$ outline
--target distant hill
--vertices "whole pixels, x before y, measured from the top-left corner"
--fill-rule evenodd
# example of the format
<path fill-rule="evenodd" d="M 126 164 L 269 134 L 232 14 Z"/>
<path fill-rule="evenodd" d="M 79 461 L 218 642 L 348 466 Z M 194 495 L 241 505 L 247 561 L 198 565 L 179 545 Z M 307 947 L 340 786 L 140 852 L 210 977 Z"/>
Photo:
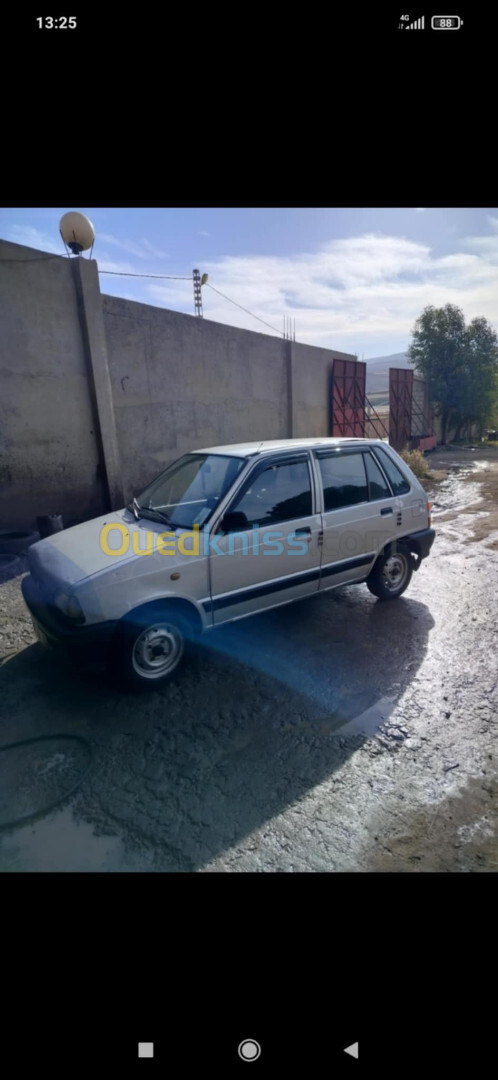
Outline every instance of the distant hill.
<path fill-rule="evenodd" d="M 389 368 L 393 367 L 400 368 L 409 368 L 413 370 L 413 366 L 409 361 L 406 353 L 399 353 L 381 357 L 375 357 L 367 360 L 366 381 L 366 390 L 367 394 L 388 392 L 389 386 Z"/>

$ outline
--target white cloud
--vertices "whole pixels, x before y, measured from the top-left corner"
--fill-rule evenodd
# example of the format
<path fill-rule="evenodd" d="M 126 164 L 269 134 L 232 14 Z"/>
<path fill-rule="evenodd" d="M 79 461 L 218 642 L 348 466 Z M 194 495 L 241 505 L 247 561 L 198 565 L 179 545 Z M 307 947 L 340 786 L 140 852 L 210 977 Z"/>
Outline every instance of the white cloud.
<path fill-rule="evenodd" d="M 296 336 L 298 341 L 352 351 L 375 349 L 377 343 L 393 351 L 407 347 L 415 321 L 425 305 L 455 304 L 462 308 L 467 320 L 481 314 L 498 328 L 498 236 L 467 238 L 451 255 L 435 256 L 427 244 L 387 234 L 366 234 L 360 236 L 330 241 L 314 252 L 292 256 L 229 256 L 203 265 L 213 286 L 273 326 L 281 334 L 284 313 L 296 319 Z M 205 286 L 203 290 L 204 318 L 266 333 L 271 331 Z M 193 293 L 189 282 L 157 283 L 146 287 L 150 302 L 193 313 Z"/>
<path fill-rule="evenodd" d="M 205 238 L 210 237 L 211 234 L 208 231 L 202 230 L 197 233 L 197 235 L 198 235 Z"/>
<path fill-rule="evenodd" d="M 228 256 L 202 263 L 202 270 L 209 273 L 210 284 L 275 328 L 275 333 L 282 334 L 284 313 L 296 321 L 296 340 L 375 356 L 376 351 L 395 352 L 408 347 L 414 322 L 426 305 L 456 304 L 463 309 L 466 319 L 484 315 L 498 330 L 498 217 L 488 216 L 489 234 L 451 240 L 454 249 L 450 254 L 435 255 L 428 244 L 385 233 L 369 233 L 325 242 L 317 250 L 288 256 Z M 102 291 L 194 314 L 192 281 L 155 281 L 145 278 L 103 276 L 99 279 Z M 154 270 L 143 261 L 156 250 L 148 240 L 130 242 L 110 234 L 100 234 L 94 250 L 99 269 L 129 274 Z M 265 333 L 272 331 L 206 286 L 203 290 L 204 318 Z M 44 251 L 65 254 L 57 236 L 30 226 L 12 225 L 5 238 Z M 120 261 L 120 251 L 135 257 Z M 118 259 L 111 256 L 114 246 Z"/>
<path fill-rule="evenodd" d="M 104 255 L 98 259 L 97 262 L 99 271 L 105 271 L 117 273 L 122 273 L 133 274 L 138 273 L 136 266 L 127 262 L 118 262 Z"/>
<path fill-rule="evenodd" d="M 157 248 L 147 239 L 143 238 L 138 241 L 133 241 L 126 238 L 117 237 L 113 234 L 109 233 L 98 233 L 96 237 L 96 244 L 100 242 L 113 245 L 141 259 L 146 259 L 150 257 L 159 258 L 168 258 L 167 253 Z"/>
<path fill-rule="evenodd" d="M 474 258 L 480 258 L 486 266 L 487 262 L 498 263 L 498 231 L 487 236 L 469 237 L 464 241 L 466 246 L 473 249 L 478 253 Z"/>
<path fill-rule="evenodd" d="M 35 227 L 27 225 L 14 224 L 6 230 L 5 239 L 15 243 L 34 248 L 38 250 L 62 255 L 66 254 L 63 242 L 58 231 L 54 234 L 50 233 L 45 233 Z"/>
<path fill-rule="evenodd" d="M 67 256 L 61 237 L 58 241 L 55 237 L 32 226 L 15 224 L 6 229 L 5 239 L 37 250 Z M 144 272 L 144 267 L 138 267 L 134 262 L 126 261 L 116 261 L 102 248 L 97 252 L 97 241 L 92 257 L 97 259 L 99 271 L 111 271 L 115 273 L 127 273 L 131 274 Z M 105 243 L 115 243 L 118 247 L 128 250 L 127 241 L 121 242 L 105 233 Z M 149 241 L 144 239 L 141 257 L 145 258 L 145 251 L 147 247 L 157 253 Z M 101 283 L 101 289 L 105 292 L 105 286 L 111 279 L 103 276 Z M 83 257 L 87 257 L 90 252 L 86 252 Z M 104 234 L 99 238 L 104 241 Z M 138 255 L 136 251 L 130 253 Z"/>

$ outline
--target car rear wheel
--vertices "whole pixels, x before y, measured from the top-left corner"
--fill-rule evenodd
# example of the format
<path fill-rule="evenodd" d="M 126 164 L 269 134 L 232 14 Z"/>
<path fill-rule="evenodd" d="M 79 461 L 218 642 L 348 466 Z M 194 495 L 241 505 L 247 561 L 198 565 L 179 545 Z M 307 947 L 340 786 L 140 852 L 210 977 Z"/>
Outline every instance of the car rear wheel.
<path fill-rule="evenodd" d="M 372 594 L 381 599 L 394 599 L 400 596 L 405 591 L 409 584 L 412 576 L 412 563 L 409 553 L 401 550 L 397 550 L 393 552 L 387 552 L 379 557 L 366 582 L 367 586 Z"/>
<path fill-rule="evenodd" d="M 143 610 L 132 614 L 120 628 L 113 657 L 113 668 L 119 679 L 127 688 L 139 690 L 155 689 L 169 681 L 179 668 L 184 657 L 187 642 L 192 636 L 189 620 L 176 611 Z"/>

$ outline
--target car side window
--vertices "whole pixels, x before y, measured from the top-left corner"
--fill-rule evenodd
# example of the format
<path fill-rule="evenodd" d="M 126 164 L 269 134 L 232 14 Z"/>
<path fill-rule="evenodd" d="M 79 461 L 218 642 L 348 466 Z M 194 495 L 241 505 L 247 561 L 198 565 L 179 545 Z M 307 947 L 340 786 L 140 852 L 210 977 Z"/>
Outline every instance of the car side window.
<path fill-rule="evenodd" d="M 391 491 L 379 466 L 373 457 L 371 453 L 367 452 L 364 456 L 369 488 L 370 499 L 373 500 L 383 499 L 391 497 Z"/>
<path fill-rule="evenodd" d="M 375 447 L 375 454 L 388 477 L 395 495 L 400 495 L 409 492 L 410 485 L 403 475 L 401 471 L 394 462 L 387 452 L 380 447 Z"/>
<path fill-rule="evenodd" d="M 262 526 L 312 516 L 312 502 L 311 481 L 309 467 L 306 461 L 298 462 L 270 465 L 256 476 L 249 486 L 229 507 L 230 514 L 236 512 L 239 520 L 236 531 L 255 526 Z"/>
<path fill-rule="evenodd" d="M 317 457 L 323 483 L 325 512 L 363 502 L 368 500 L 368 493 L 366 473 L 362 453 L 341 454 L 335 453 Z"/>

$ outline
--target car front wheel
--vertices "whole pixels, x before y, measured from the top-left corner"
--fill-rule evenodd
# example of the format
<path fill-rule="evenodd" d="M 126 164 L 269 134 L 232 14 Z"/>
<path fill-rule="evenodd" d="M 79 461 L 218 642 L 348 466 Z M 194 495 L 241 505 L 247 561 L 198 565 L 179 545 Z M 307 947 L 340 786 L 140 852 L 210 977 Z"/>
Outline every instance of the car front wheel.
<path fill-rule="evenodd" d="M 121 682 L 131 689 L 154 689 L 168 682 L 178 669 L 184 657 L 187 641 L 192 635 L 188 620 L 176 611 L 163 613 L 142 611 L 133 614 L 123 625 L 117 639 L 113 660 L 113 667 Z"/>
<path fill-rule="evenodd" d="M 372 594 L 381 599 L 394 599 L 400 596 L 406 589 L 410 582 L 412 575 L 412 562 L 409 554 L 401 550 L 397 550 L 380 556 L 377 561 L 366 582 L 367 586 Z"/>

